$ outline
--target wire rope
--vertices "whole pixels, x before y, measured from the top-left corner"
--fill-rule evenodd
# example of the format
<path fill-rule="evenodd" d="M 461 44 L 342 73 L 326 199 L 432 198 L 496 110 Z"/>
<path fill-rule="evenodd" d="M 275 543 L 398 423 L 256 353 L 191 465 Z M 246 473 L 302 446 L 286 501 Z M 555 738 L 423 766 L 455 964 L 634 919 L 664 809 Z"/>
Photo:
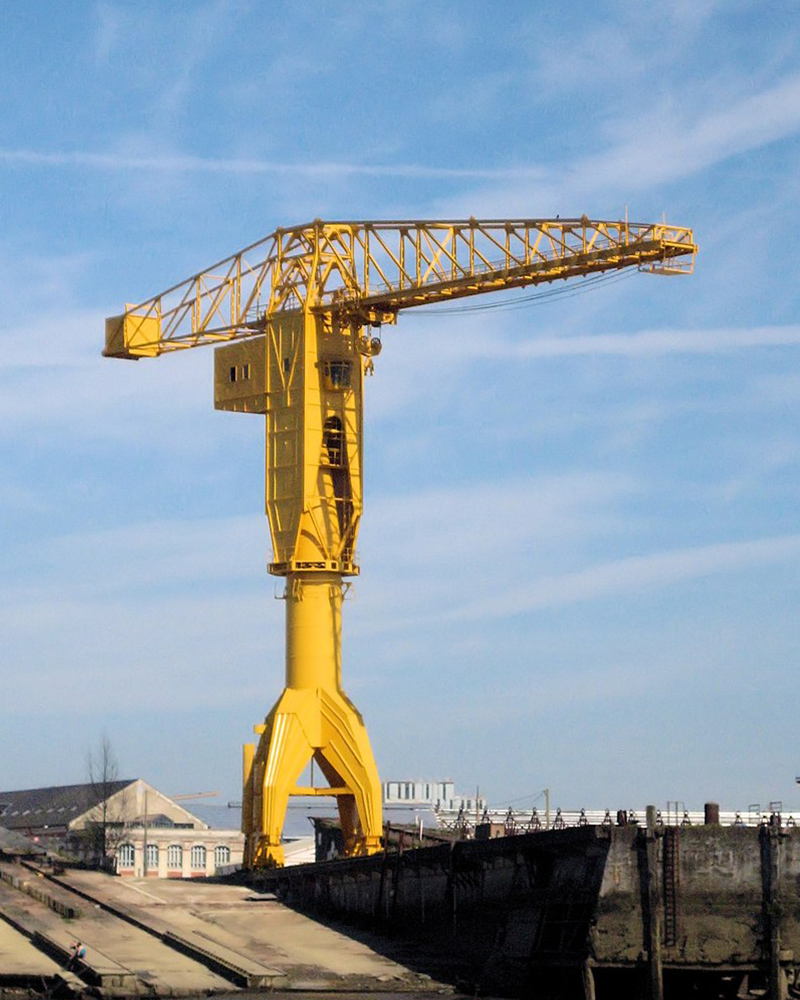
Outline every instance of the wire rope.
<path fill-rule="evenodd" d="M 515 299 L 477 304 L 466 304 L 458 306 L 443 306 L 434 305 L 427 311 L 410 310 L 408 315 L 430 318 L 445 314 L 460 314 L 490 311 L 509 311 L 523 309 L 547 300 L 559 298 L 570 298 L 596 290 L 599 285 L 607 286 L 631 277 L 634 272 L 627 270 L 618 272 L 607 272 L 582 279 L 579 284 L 547 289 L 531 293 Z"/>

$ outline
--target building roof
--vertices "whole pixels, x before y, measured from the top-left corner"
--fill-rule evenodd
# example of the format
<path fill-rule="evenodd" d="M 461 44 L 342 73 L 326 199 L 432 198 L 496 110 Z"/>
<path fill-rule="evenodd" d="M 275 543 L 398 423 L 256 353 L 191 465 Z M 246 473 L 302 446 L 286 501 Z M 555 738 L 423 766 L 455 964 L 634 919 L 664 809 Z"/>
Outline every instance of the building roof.
<path fill-rule="evenodd" d="M 104 783 L 57 786 L 45 788 L 0 792 L 0 823 L 9 830 L 22 830 L 34 828 L 67 826 L 70 822 L 96 806 L 108 797 L 135 783 L 134 778 Z"/>
<path fill-rule="evenodd" d="M 30 839 L 15 831 L 0 827 L 0 853 L 11 855 L 19 856 L 42 855 L 46 853 L 45 849 Z"/>

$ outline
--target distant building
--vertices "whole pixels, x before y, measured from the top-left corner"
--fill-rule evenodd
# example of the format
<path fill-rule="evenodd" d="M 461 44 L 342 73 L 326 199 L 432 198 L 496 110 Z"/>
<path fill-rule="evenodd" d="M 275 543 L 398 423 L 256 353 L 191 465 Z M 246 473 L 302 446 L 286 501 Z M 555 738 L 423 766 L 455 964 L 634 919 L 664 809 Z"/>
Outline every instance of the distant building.
<path fill-rule="evenodd" d="M 107 855 L 119 875 L 170 878 L 195 878 L 211 876 L 241 864 L 243 857 L 243 835 L 238 830 L 216 829 L 141 779 L 132 779 L 98 784 L 85 784 L 16 791 L 0 792 L 0 825 L 27 837 L 43 848 L 82 860 L 97 858 L 99 842 L 104 838 Z"/>
<path fill-rule="evenodd" d="M 457 794 L 452 780 L 446 779 L 437 781 L 421 780 L 387 781 L 383 783 L 383 804 L 388 809 L 399 809 L 429 808 L 436 812 L 457 813 L 463 809 L 468 814 L 482 813 L 486 806 L 485 800 L 481 796 L 471 797 Z"/>

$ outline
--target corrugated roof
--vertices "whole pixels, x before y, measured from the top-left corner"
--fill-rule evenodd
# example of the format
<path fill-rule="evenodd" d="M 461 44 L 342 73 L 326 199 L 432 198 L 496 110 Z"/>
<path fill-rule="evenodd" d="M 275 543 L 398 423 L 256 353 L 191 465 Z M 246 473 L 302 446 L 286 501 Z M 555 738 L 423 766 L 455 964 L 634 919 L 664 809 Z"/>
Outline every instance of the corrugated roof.
<path fill-rule="evenodd" d="M 83 784 L 23 790 L 0 792 L 0 823 L 9 830 L 33 828 L 64 826 L 101 802 L 102 800 L 135 783 L 135 778 L 99 784 Z"/>

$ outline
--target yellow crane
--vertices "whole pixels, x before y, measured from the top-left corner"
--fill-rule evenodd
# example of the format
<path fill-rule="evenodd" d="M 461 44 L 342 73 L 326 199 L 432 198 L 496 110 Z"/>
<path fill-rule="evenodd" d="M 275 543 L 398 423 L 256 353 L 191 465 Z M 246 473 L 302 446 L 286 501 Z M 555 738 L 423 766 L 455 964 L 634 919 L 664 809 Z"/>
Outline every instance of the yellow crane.
<path fill-rule="evenodd" d="M 696 249 L 691 230 L 669 225 L 590 220 L 585 217 L 572 219 L 343 222 L 315 222 L 280 230 L 184 281 L 106 321 L 106 357 L 139 359 L 208 344 L 215 344 L 215 405 L 218 409 L 266 415 L 266 504 L 274 555 L 268 572 L 286 579 L 286 687 L 264 722 L 253 727 L 260 740 L 244 745 L 242 828 L 246 836 L 245 865 L 252 867 L 283 864 L 281 836 L 289 795 L 335 795 L 348 855 L 371 854 L 379 849 L 382 826 L 380 781 L 363 718 L 341 688 L 341 607 L 346 578 L 359 574 L 354 550 L 362 507 L 362 380 L 381 348 L 380 326 L 394 323 L 400 310 L 516 287 L 524 287 L 635 266 L 658 274 L 691 273 Z M 296 783 L 312 758 L 328 785 L 299 788 Z"/>

